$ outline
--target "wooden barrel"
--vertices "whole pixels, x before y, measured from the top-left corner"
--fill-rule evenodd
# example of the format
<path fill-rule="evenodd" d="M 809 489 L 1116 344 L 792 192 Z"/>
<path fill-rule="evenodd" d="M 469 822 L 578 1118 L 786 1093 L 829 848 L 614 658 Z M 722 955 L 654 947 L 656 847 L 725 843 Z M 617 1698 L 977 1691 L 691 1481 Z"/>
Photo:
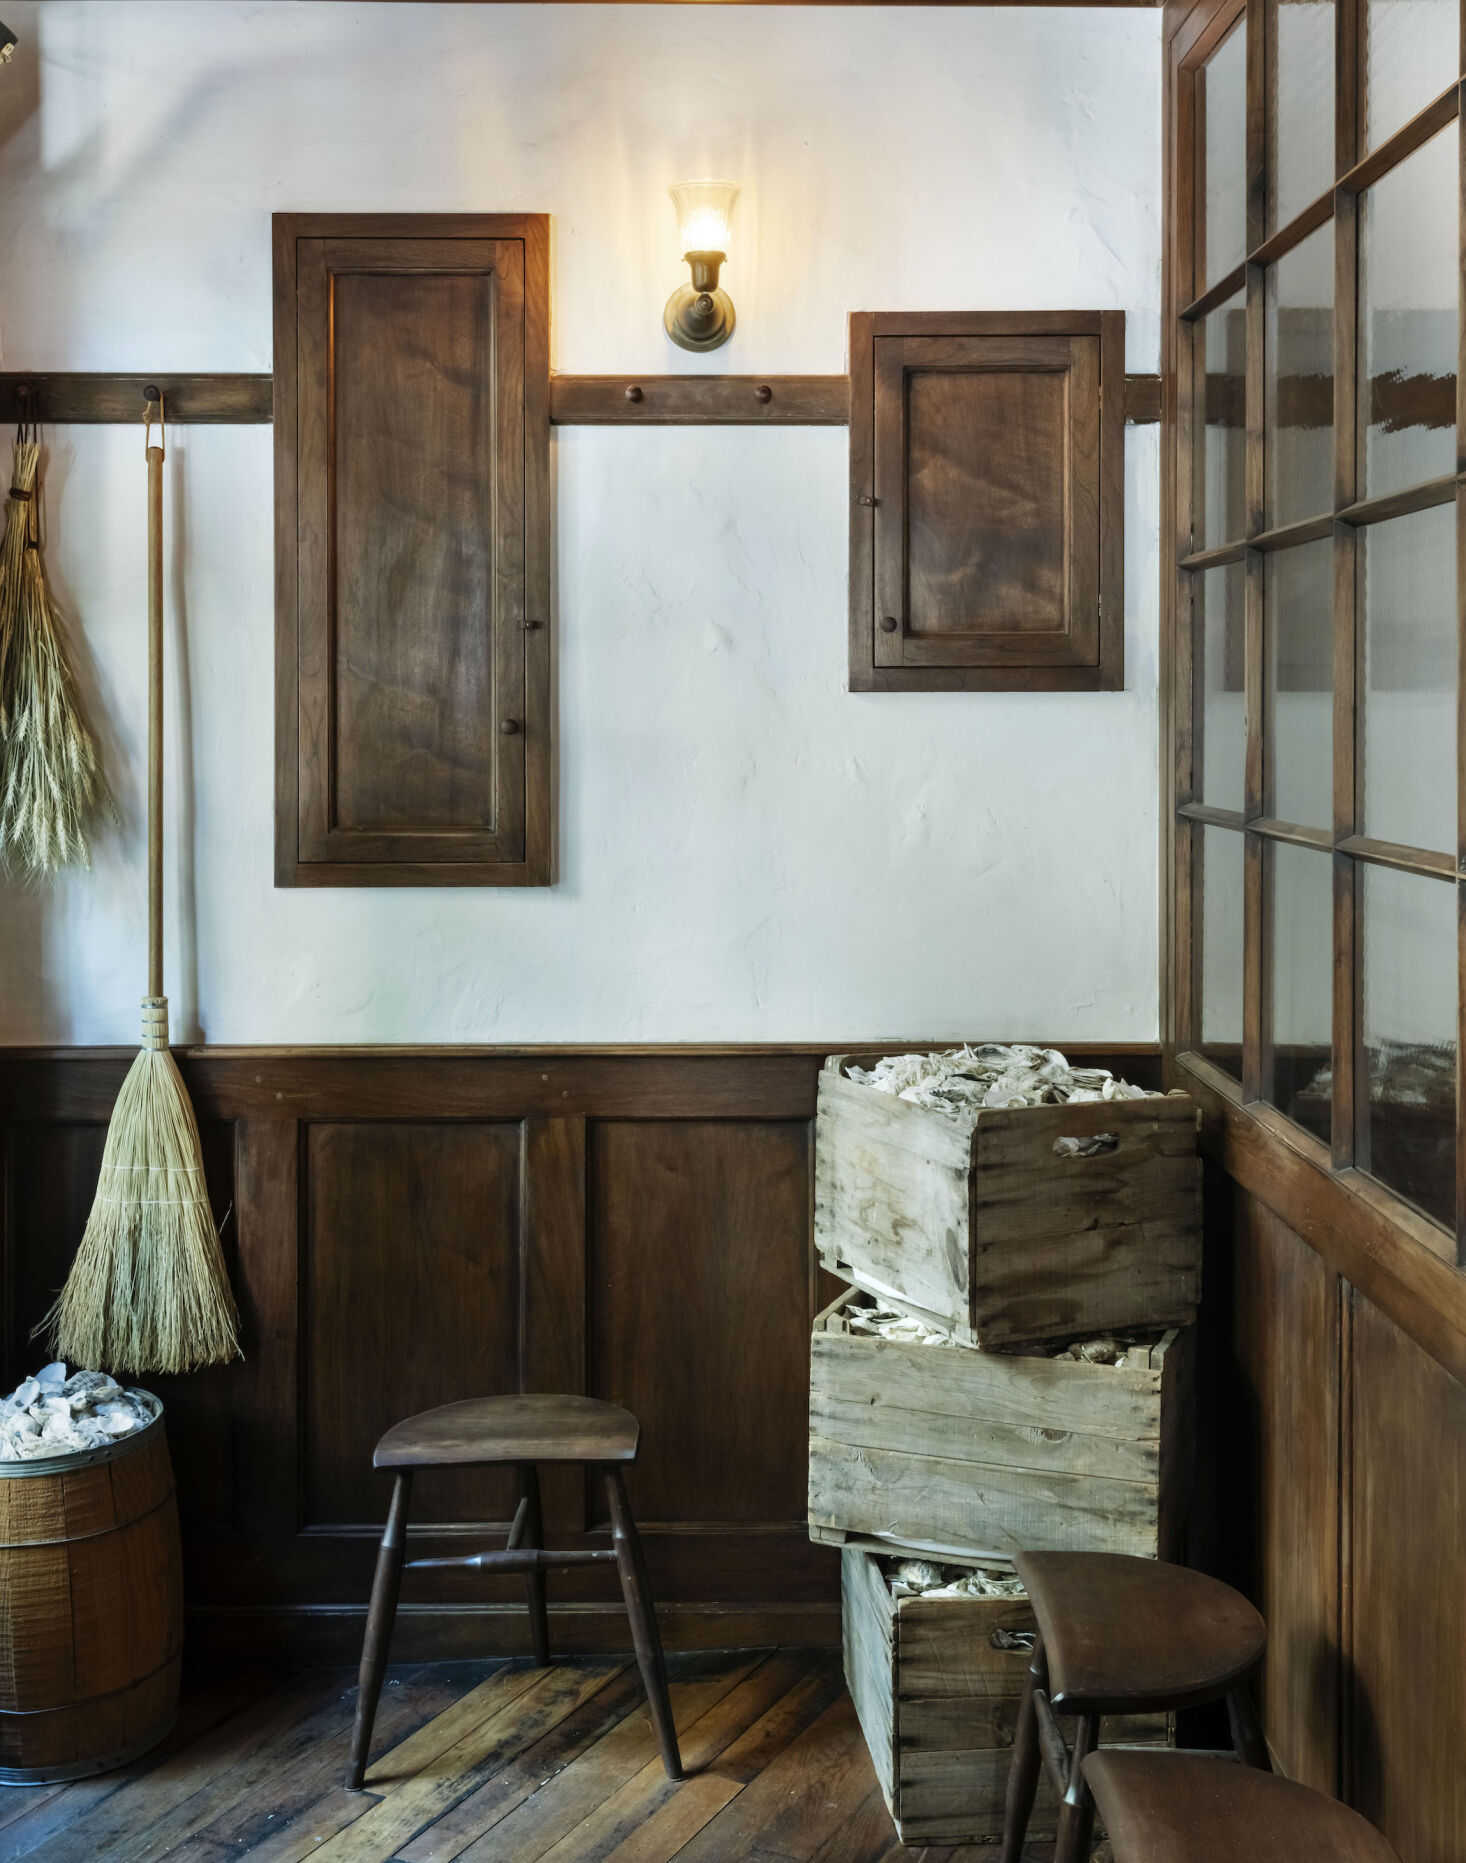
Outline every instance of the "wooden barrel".
<path fill-rule="evenodd" d="M 105 1448 L 26 1462 L 0 1464 L 0 1784 L 30 1784 L 76 1778 L 118 1766 L 160 1742 L 176 1721 L 182 1636 L 181 1556 L 174 1486 L 160 1403 L 151 1424 Z"/>

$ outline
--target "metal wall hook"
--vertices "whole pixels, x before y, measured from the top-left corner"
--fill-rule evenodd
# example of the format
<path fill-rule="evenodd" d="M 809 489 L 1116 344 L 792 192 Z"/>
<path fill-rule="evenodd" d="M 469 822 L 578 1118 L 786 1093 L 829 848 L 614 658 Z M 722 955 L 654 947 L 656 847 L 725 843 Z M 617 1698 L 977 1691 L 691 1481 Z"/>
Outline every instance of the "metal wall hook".
<path fill-rule="evenodd" d="M 155 412 L 159 423 L 159 437 L 157 446 L 161 456 L 166 448 L 166 426 L 165 403 L 161 390 L 153 384 L 147 384 L 144 390 L 146 403 L 145 422 L 145 457 L 149 456 L 152 446 L 151 427 Z"/>

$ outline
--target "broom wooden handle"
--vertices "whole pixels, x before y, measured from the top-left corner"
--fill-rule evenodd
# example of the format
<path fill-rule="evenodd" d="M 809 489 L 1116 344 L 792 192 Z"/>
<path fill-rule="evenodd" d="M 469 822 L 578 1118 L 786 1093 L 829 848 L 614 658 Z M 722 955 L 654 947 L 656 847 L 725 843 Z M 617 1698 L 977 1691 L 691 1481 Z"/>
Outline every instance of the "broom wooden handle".
<path fill-rule="evenodd" d="M 148 682 L 148 996 L 154 999 L 163 996 L 163 744 L 164 708 L 163 569 L 163 445 L 146 446 L 148 474 Z"/>

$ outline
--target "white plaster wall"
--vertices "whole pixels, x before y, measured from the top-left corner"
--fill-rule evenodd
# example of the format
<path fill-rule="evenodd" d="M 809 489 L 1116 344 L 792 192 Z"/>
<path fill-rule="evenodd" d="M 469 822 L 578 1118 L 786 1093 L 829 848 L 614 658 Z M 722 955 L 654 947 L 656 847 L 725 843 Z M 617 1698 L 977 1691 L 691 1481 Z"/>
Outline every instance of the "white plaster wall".
<path fill-rule="evenodd" d="M 1157 430 L 1127 437 L 1127 691 L 1113 695 L 848 695 L 845 686 L 846 451 L 840 430 L 563 430 L 556 434 L 561 880 L 551 891 L 275 890 L 272 885 L 272 473 L 269 429 L 190 429 L 169 434 L 169 981 L 176 1035 L 220 1042 L 820 1040 L 925 1031 L 1147 1039 L 1156 1031 Z M 22 48 L 0 82 L 0 320 L 7 368 L 251 370 L 270 367 L 269 212 L 279 209 L 540 209 L 553 214 L 554 365 L 572 371 L 839 371 L 847 308 L 1122 307 L 1133 370 L 1158 365 L 1160 24 L 1156 11 L 183 3 L 10 3 Z M 122 814 L 91 871 L 42 894 L 0 889 L 0 1040 L 132 1041 L 143 974 L 144 512 L 140 430 L 61 428 L 47 434 L 47 564 L 78 649 Z M 734 345 L 706 359 L 669 349 L 659 311 L 680 270 L 667 183 L 691 172 L 726 172 L 743 182 L 726 279 L 740 313 Z"/>

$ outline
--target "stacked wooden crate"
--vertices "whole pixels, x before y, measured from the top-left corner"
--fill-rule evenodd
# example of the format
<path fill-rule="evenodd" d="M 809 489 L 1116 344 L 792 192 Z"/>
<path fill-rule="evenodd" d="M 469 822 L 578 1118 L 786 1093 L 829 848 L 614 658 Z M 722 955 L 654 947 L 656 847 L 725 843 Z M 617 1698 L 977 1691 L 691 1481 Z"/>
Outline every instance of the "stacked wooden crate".
<path fill-rule="evenodd" d="M 846 1677 L 887 1804 L 904 1844 L 984 1842 L 1001 1836 L 1002 1814 L 1014 1728 L 1036 1626 L 1026 1600 L 894 1596 L 881 1558 L 850 1546 L 842 1553 L 842 1614 Z M 1170 1736 L 1167 1716 L 1111 1718 L 1102 1723 L 1102 1741 L 1112 1744 L 1164 1744 Z M 1056 1835 L 1058 1801 L 1043 1775 L 1028 1832 L 1034 1840 Z"/>
<path fill-rule="evenodd" d="M 1195 1106 L 1183 1095 L 1097 1103 L 982 1110 L 961 1120 L 848 1079 L 849 1056 L 835 1056 L 821 1075 L 816 1130 L 816 1241 L 823 1265 L 852 1285 L 815 1323 L 811 1368 L 809 1523 L 813 1539 L 841 1545 L 847 1677 L 890 1809 L 904 1841 L 974 1842 L 999 1837 L 1006 1764 L 1033 1618 L 1022 1600 L 893 1598 L 885 1568 L 896 1553 L 971 1566 L 1041 1547 L 1175 1556 L 1188 1495 L 1191 1426 L 1190 1329 L 1200 1292 L 1200 1210 Z M 878 1337 L 860 1318 L 879 1302 L 946 1336 L 942 1345 Z M 1120 1365 L 1067 1355 L 1066 1344 L 1106 1333 L 1126 1336 Z M 1150 1742 L 1166 1733 L 1161 1724 L 1111 1731 Z"/>

